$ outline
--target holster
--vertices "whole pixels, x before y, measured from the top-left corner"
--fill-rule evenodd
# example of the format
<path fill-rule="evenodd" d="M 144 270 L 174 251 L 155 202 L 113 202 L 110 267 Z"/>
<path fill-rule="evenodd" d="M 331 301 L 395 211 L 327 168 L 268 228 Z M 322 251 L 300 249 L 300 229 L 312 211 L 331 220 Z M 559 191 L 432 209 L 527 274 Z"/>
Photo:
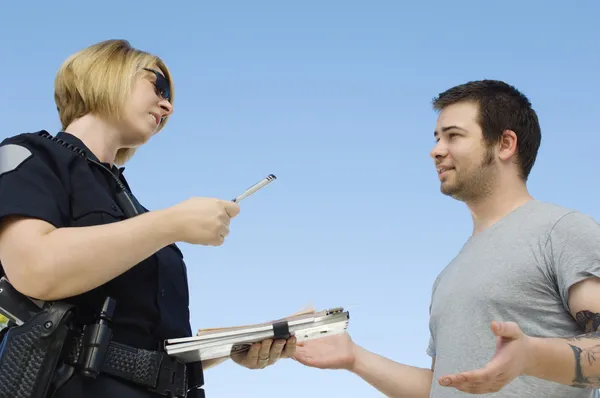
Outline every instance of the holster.
<path fill-rule="evenodd" d="M 171 397 L 204 398 L 204 383 L 202 363 L 186 364 L 162 351 L 150 351 L 129 346 L 113 341 L 111 326 L 116 303 L 111 297 L 106 297 L 96 323 L 75 327 L 76 307 L 63 301 L 36 303 L 16 290 L 5 278 L 0 278 L 0 313 L 12 320 L 10 324 L 0 331 L 0 398 L 50 398 L 76 372 L 92 379 L 103 373 L 137 384 L 141 388 Z"/>
<path fill-rule="evenodd" d="M 0 332 L 0 398 L 45 398 L 51 396 L 60 385 L 70 377 L 71 369 L 65 367 L 59 362 L 66 342 L 70 334 L 70 325 L 75 309 L 72 305 L 62 302 L 52 302 L 26 322 L 21 325 L 9 325 Z"/>

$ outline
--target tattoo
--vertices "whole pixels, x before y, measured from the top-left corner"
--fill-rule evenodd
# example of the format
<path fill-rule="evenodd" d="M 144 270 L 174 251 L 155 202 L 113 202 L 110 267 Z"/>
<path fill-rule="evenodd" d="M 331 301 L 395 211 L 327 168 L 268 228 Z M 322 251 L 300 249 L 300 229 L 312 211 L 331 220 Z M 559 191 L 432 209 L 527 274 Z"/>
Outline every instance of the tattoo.
<path fill-rule="evenodd" d="M 599 365 L 595 363 L 600 359 L 600 344 L 584 348 L 569 344 L 574 354 L 575 360 L 575 375 L 572 384 L 574 387 L 585 388 L 598 388 L 600 385 L 600 371 L 592 369 Z M 587 333 L 567 339 L 567 341 L 600 340 L 600 314 L 585 310 L 576 313 L 575 319 L 578 325 Z"/>
<path fill-rule="evenodd" d="M 575 319 L 579 326 L 587 332 L 587 333 L 597 331 L 600 325 L 600 314 L 592 312 L 587 310 L 584 310 L 576 313 Z"/>
<path fill-rule="evenodd" d="M 597 357 L 600 358 L 600 345 L 593 346 L 585 349 L 582 349 L 576 346 L 569 344 L 569 345 L 573 351 L 575 358 L 575 375 L 572 384 L 574 387 L 585 388 L 597 388 L 600 384 L 600 375 L 592 375 L 586 376 L 585 373 L 592 373 L 590 368 L 593 367 L 597 360 Z"/>
<path fill-rule="evenodd" d="M 588 333 L 571 337 L 566 339 L 568 341 L 572 341 L 591 340 L 589 339 L 594 340 L 600 339 L 600 332 L 591 332 L 593 333 Z"/>

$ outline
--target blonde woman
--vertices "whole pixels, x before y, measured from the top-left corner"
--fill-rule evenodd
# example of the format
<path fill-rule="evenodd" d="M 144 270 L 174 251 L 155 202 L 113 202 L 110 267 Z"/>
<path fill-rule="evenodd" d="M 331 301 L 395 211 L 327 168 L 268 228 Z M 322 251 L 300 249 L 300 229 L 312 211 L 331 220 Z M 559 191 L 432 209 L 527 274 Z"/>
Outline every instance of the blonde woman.
<path fill-rule="evenodd" d="M 159 350 L 164 339 L 191 336 L 186 264 L 176 242 L 213 246 L 222 245 L 229 233 L 230 222 L 241 210 L 231 201 L 212 198 L 194 197 L 167 209 L 147 211 L 130 191 L 120 166 L 130 159 L 136 150 L 164 127 L 173 112 L 173 79 L 161 58 L 131 47 L 126 40 L 109 40 L 88 47 L 68 58 L 60 68 L 55 81 L 55 99 L 63 130 L 54 136 L 45 131 L 15 135 L 0 143 L 0 260 L 4 273 L 16 289 L 28 296 L 45 301 L 64 300 L 78 306 L 76 326 L 82 328 L 96 322 L 107 297 L 113 298 L 115 304 L 112 325 L 112 342 L 128 352 L 129 358 L 110 358 L 96 377 L 85 377 L 82 358 L 70 358 L 76 370 L 54 396 L 59 397 L 156 397 L 174 386 L 155 385 L 161 374 L 147 375 L 137 365 L 150 355 L 165 367 L 173 361 Z M 246 368 L 262 368 L 294 353 L 295 340 L 265 341 L 233 359 Z M 213 361 L 187 366 L 188 388 L 202 385 L 202 370 L 218 363 Z M 172 380 L 183 380 L 183 374 L 176 374 Z"/>

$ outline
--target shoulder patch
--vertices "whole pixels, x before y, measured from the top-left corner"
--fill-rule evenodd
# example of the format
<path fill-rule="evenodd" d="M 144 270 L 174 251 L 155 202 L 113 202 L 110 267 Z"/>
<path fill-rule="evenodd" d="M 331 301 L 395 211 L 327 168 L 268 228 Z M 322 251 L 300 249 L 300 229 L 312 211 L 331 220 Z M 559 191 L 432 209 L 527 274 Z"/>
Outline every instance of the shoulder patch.
<path fill-rule="evenodd" d="M 20 145 L 12 144 L 8 144 L 0 147 L 0 176 L 15 170 L 22 164 L 27 160 L 33 156 L 30 150 Z"/>

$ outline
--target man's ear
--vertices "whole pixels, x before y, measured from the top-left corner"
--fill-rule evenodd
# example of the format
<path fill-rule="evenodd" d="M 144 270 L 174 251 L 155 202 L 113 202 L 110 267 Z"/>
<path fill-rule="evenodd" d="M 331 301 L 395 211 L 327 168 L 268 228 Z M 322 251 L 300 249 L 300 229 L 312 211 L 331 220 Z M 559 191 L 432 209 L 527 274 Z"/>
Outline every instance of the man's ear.
<path fill-rule="evenodd" d="M 517 136 L 515 132 L 511 130 L 505 130 L 499 140 L 498 155 L 502 161 L 506 161 L 517 155 Z"/>

